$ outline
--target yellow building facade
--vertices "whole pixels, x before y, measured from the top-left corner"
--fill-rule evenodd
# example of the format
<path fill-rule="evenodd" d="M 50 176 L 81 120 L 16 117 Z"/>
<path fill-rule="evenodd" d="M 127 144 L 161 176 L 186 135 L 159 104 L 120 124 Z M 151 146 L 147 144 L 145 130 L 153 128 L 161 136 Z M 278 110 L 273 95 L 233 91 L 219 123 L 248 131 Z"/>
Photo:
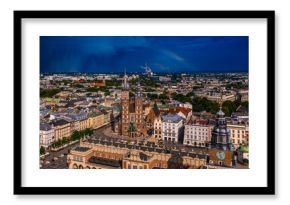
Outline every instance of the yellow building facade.
<path fill-rule="evenodd" d="M 227 126 L 230 130 L 230 138 L 236 150 L 241 144 L 246 143 L 247 139 L 248 140 L 246 136 L 248 132 L 248 125 L 244 124 L 227 124 Z"/>
<path fill-rule="evenodd" d="M 96 129 L 104 125 L 104 114 L 100 112 L 94 112 L 90 113 L 88 120 L 89 120 L 89 127 L 93 129 Z"/>
<path fill-rule="evenodd" d="M 89 118 L 85 118 L 87 119 L 81 120 L 80 119 L 79 124 L 80 130 L 84 130 L 85 129 L 90 128 L 90 122 Z"/>
<path fill-rule="evenodd" d="M 65 137 L 67 138 L 71 136 L 72 132 L 71 127 L 71 123 L 68 122 L 64 120 L 58 120 L 58 121 L 51 123 L 53 124 L 54 132 L 54 137 L 55 137 L 54 141 L 56 141 L 60 139 L 63 139 Z"/>

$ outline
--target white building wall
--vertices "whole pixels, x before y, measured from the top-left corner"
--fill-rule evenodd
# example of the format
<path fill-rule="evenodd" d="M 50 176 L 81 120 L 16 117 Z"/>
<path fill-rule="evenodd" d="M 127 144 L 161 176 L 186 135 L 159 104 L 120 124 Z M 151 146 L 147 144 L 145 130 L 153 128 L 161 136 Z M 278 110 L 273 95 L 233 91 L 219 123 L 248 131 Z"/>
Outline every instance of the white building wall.
<path fill-rule="evenodd" d="M 195 146 L 201 147 L 205 147 L 206 145 L 210 140 L 210 131 L 209 126 L 201 125 L 185 125 L 185 129 L 184 136 L 183 144 Z"/>
<path fill-rule="evenodd" d="M 178 142 L 178 139 L 181 137 L 182 133 L 182 129 L 183 125 L 182 120 L 177 123 L 171 122 L 162 122 L 162 136 L 161 134 L 162 140 L 167 141 L 171 141 Z"/>
<path fill-rule="evenodd" d="M 54 130 L 52 129 L 47 131 L 41 130 L 40 131 L 40 146 L 48 147 L 49 146 L 53 143 L 54 139 Z"/>

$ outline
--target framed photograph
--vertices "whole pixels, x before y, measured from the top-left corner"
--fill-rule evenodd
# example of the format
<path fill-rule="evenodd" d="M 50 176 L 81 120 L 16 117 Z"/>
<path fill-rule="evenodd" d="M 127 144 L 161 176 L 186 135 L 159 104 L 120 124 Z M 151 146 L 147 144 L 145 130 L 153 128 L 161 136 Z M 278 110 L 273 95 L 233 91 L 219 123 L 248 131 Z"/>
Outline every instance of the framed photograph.
<path fill-rule="evenodd" d="M 14 194 L 104 194 L 150 195 L 243 194 L 275 194 L 275 11 L 14 11 Z"/>

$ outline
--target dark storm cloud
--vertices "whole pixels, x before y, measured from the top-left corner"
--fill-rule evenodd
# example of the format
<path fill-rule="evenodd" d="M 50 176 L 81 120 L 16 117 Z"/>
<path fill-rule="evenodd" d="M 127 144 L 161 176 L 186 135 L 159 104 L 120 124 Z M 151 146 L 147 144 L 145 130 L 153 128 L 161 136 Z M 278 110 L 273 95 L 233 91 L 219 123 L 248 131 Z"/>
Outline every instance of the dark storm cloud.
<path fill-rule="evenodd" d="M 71 36 L 42 36 L 40 39 L 40 68 L 41 72 L 122 72 L 125 66 L 129 72 L 138 72 L 142 71 L 140 66 L 147 62 L 155 72 L 201 71 L 207 72 L 211 71 L 215 72 L 232 71 L 248 71 L 248 37 L 209 37 L 182 36 L 178 37 L 172 36 L 101 36 L 97 37 L 89 36 Z"/>

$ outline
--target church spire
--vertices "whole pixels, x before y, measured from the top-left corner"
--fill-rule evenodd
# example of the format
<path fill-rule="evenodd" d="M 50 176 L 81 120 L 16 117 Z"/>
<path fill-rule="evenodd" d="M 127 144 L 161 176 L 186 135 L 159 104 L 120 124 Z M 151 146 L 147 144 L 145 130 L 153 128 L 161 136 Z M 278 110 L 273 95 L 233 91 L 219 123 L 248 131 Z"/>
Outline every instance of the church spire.
<path fill-rule="evenodd" d="M 128 76 L 126 74 L 126 68 L 125 66 L 124 70 L 123 85 L 122 86 L 124 90 L 128 90 L 129 88 L 128 80 Z"/>

